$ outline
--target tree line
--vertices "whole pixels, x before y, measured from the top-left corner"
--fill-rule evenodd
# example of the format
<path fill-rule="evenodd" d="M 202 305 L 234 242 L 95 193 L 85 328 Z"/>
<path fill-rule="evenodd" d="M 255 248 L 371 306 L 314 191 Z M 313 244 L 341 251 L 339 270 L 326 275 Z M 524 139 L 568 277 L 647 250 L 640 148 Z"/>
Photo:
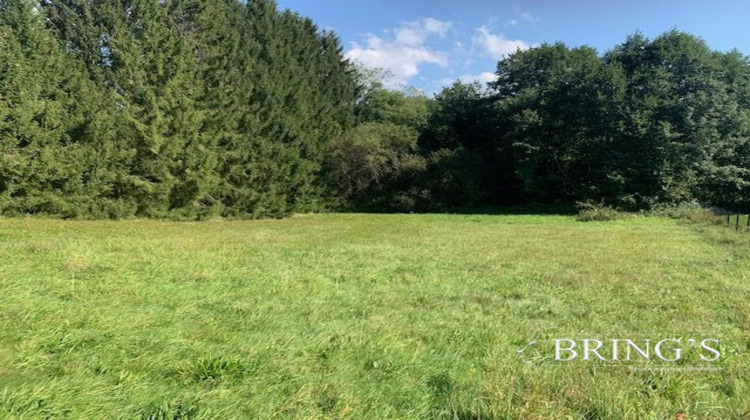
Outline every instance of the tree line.
<path fill-rule="evenodd" d="M 444 211 L 462 207 L 541 203 L 572 203 L 589 200 L 628 209 L 694 200 L 734 208 L 750 206 L 750 63 L 740 52 L 715 52 L 693 35 L 673 30 L 651 41 L 638 33 L 603 55 L 588 47 L 570 48 L 559 42 L 517 52 L 498 63 L 497 80 L 486 89 L 477 84 L 455 83 L 430 99 L 415 90 L 386 90 L 376 77 L 346 60 L 336 34 L 319 29 L 312 20 L 289 11 L 280 11 L 272 0 L 0 0 L 0 214 L 42 214 L 70 218 L 164 217 L 190 219 L 214 217 L 280 217 L 291 213 L 345 208 L 385 211 Z"/>
<path fill-rule="evenodd" d="M 516 52 L 498 63 L 495 81 L 485 90 L 478 84 L 455 83 L 431 99 L 408 92 L 389 92 L 376 85 L 366 92 L 356 111 L 360 125 L 347 133 L 333 158 L 341 192 L 358 205 L 407 211 L 439 211 L 462 206 L 509 205 L 536 203 L 573 206 L 578 203 L 602 204 L 629 211 L 687 202 L 750 211 L 750 61 L 738 51 L 712 51 L 702 39 L 673 29 L 652 40 L 638 33 L 601 55 L 588 46 L 571 48 L 559 42 Z"/>

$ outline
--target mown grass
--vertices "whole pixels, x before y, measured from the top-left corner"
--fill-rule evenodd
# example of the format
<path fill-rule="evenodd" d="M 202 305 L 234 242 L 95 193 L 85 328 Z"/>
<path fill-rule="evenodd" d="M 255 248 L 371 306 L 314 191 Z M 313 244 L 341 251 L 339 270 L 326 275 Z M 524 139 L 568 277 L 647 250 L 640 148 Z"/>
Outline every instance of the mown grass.
<path fill-rule="evenodd" d="M 573 216 L 335 215 L 299 216 L 281 221 L 174 223 L 152 221 L 72 222 L 32 219 L 0 220 L 0 416 L 11 418 L 90 418 L 195 419 L 293 418 L 516 419 L 554 418 L 597 419 L 750 418 L 750 237 L 719 227 L 642 217 L 610 222 L 577 222 Z M 516 354 L 539 329 L 554 327 L 539 334 L 564 338 L 720 338 L 720 371 L 637 371 L 601 363 L 563 365 L 547 360 L 531 364 Z M 699 364 L 692 355 L 683 364 Z"/>

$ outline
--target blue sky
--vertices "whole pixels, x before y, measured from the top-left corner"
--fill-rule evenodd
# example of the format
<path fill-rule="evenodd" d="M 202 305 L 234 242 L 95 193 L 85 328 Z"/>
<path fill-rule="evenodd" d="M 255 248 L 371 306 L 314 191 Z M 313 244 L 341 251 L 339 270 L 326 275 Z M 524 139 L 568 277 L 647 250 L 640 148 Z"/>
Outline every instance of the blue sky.
<path fill-rule="evenodd" d="M 456 79 L 487 81 L 491 79 L 498 60 L 518 48 L 528 48 L 541 43 L 561 41 L 571 46 L 590 45 L 602 53 L 625 40 L 626 36 L 638 30 L 652 38 L 674 27 L 702 37 L 712 48 L 726 51 L 736 48 L 750 56 L 750 0 L 723 1 L 627 0 L 510 1 L 494 0 L 428 0 L 420 1 L 400 0 L 359 1 L 355 0 L 278 0 L 279 8 L 293 10 L 314 19 L 321 28 L 333 29 L 341 38 L 348 56 L 365 64 L 388 69 L 393 75 L 389 82 L 391 87 L 413 85 L 431 95 Z"/>

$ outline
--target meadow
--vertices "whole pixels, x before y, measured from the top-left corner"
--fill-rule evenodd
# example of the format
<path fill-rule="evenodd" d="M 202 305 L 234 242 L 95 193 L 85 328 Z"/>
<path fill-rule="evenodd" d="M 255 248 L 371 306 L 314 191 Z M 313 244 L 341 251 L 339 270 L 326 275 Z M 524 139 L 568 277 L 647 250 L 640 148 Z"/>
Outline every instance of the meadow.
<path fill-rule="evenodd" d="M 328 214 L 296 216 L 285 220 L 184 222 L 140 221 L 64 221 L 33 218 L 0 219 L 0 418 L 147 419 L 595 419 L 750 419 L 750 236 L 724 227 L 653 217 L 636 217 L 607 222 L 580 222 L 567 215 L 398 215 Z M 543 350 L 524 349 L 531 338 L 555 338 L 719 338 L 721 357 L 708 371 L 688 368 L 703 365 L 695 352 L 687 353 L 674 371 L 659 370 L 662 361 L 563 363 L 544 358 Z"/>

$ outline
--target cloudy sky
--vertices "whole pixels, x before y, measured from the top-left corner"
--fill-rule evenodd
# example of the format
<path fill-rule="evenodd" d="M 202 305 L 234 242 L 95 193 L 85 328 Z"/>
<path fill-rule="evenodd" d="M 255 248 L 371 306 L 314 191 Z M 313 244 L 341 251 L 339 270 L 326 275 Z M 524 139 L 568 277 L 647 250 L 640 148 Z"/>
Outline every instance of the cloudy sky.
<path fill-rule="evenodd" d="M 571 46 L 590 45 L 602 52 L 625 40 L 627 35 L 639 30 L 651 38 L 672 28 L 688 31 L 705 39 L 712 48 L 723 50 L 737 48 L 750 56 L 750 1 L 644 0 L 542 0 L 522 1 L 486 0 L 386 0 L 370 1 L 348 0 L 277 0 L 281 9 L 289 8 L 314 19 L 322 28 L 334 30 L 341 38 L 349 57 L 369 66 L 387 69 L 392 75 L 390 86 L 415 86 L 430 94 L 457 79 L 486 82 L 492 79 L 497 61 L 515 50 L 528 48 L 546 42 L 562 41 Z"/>

